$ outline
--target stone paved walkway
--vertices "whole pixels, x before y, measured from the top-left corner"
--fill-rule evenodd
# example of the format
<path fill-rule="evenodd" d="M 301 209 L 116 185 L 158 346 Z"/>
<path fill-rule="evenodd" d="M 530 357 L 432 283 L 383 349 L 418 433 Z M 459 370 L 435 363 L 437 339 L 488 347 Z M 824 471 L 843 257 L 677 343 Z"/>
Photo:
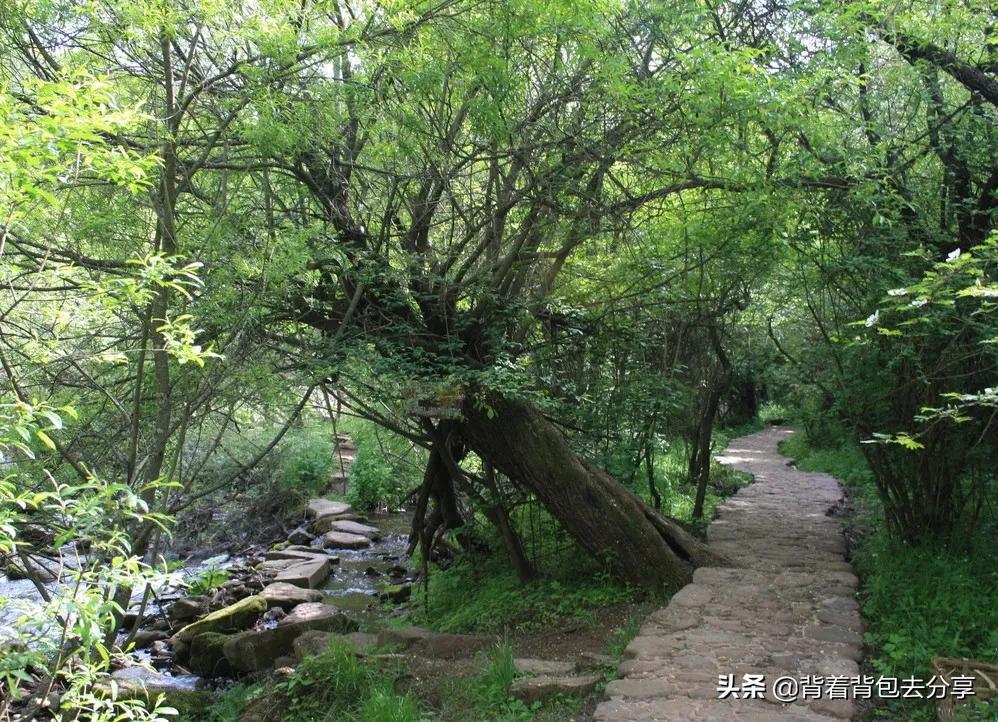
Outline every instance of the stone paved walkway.
<path fill-rule="evenodd" d="M 593 719 L 599 722 L 835 722 L 854 718 L 858 710 L 851 699 L 830 699 L 827 687 L 821 698 L 781 704 L 772 687 L 777 678 L 816 675 L 845 684 L 858 673 L 862 654 L 862 624 L 855 595 L 858 581 L 844 557 L 846 549 L 841 521 L 830 513 L 844 493 L 831 475 L 795 471 L 778 452 L 778 443 L 792 432 L 774 427 L 733 441 L 720 461 L 752 474 L 756 480 L 723 503 L 708 531 L 710 545 L 733 561 L 735 568 L 698 568 L 692 582 L 673 596 L 668 606 L 651 614 L 625 652 L 618 679 L 610 683 Z M 743 684 L 742 674 L 765 674 L 765 699 L 719 699 L 719 675 L 733 674 L 735 687 Z"/>

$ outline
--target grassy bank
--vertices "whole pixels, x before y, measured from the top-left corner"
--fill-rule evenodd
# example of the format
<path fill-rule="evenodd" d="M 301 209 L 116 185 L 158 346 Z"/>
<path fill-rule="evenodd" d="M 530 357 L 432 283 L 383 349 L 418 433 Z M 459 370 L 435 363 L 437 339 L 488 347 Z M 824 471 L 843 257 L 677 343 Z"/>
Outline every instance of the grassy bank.
<path fill-rule="evenodd" d="M 962 657 L 998 663 L 998 555 L 995 548 L 995 527 L 993 519 L 962 539 L 959 549 L 945 549 L 935 545 L 913 546 L 896 542 L 887 537 L 872 475 L 857 444 L 840 439 L 814 441 L 801 432 L 784 442 L 783 452 L 796 460 L 801 470 L 828 472 L 845 482 L 856 513 L 852 521 L 854 536 L 852 561 L 862 580 L 862 603 L 868 649 L 874 673 L 897 677 L 929 678 L 932 674 L 932 657 Z M 893 700 L 870 711 L 869 719 L 919 722 L 935 720 L 933 704 L 922 700 Z M 961 720 L 998 720 L 998 707 L 981 705 L 963 710 Z"/>

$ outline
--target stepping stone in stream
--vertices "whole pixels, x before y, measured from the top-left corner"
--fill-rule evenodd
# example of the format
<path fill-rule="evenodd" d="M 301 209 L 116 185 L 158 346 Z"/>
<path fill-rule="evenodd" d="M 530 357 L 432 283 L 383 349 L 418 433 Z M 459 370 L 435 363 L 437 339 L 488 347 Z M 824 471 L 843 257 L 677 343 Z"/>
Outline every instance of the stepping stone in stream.
<path fill-rule="evenodd" d="M 316 549 L 301 550 L 285 548 L 287 549 L 271 550 L 266 553 L 265 559 L 268 561 L 282 560 L 301 561 L 312 561 L 320 559 L 331 561 L 328 555 Z"/>
<path fill-rule="evenodd" d="M 284 582 L 275 582 L 264 587 L 260 594 L 267 602 L 268 607 L 279 607 L 287 611 L 300 604 L 311 602 L 319 602 L 323 597 L 321 592 L 311 589 L 304 588 Z"/>
<path fill-rule="evenodd" d="M 347 503 L 318 498 L 309 501 L 306 508 L 306 516 L 310 518 L 320 518 L 326 516 L 331 516 L 349 513 L 352 511 L 352 507 Z"/>
<path fill-rule="evenodd" d="M 345 521 L 361 522 L 366 521 L 366 517 L 358 514 L 350 513 L 340 514 L 323 516 L 319 517 L 312 522 L 312 529 L 315 534 L 320 535 L 333 530 L 333 525 L 338 522 Z"/>
<path fill-rule="evenodd" d="M 331 531 L 323 535 L 322 540 L 322 545 L 324 548 L 339 549 L 360 549 L 365 548 L 371 545 L 371 540 L 365 536 L 337 531 Z"/>
<path fill-rule="evenodd" d="M 278 573 L 273 582 L 282 582 L 305 588 L 314 589 L 324 582 L 330 575 L 331 569 L 328 557 L 309 561 L 293 562 Z"/>

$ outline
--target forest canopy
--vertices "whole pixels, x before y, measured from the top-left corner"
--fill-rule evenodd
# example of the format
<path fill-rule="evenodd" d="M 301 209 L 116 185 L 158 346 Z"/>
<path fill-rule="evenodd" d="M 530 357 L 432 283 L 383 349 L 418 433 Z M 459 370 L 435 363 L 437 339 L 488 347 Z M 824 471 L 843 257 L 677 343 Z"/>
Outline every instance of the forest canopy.
<path fill-rule="evenodd" d="M 410 547 L 425 559 L 476 543 L 468 529 L 486 518 L 524 581 L 534 575 L 512 517 L 521 500 L 539 504 L 577 546 L 621 581 L 661 591 L 682 587 L 697 566 L 718 561 L 689 524 L 664 511 L 654 461 L 680 442 L 696 520 L 704 515 L 716 426 L 748 422 L 765 403 L 791 409 L 812 436 L 835 432 L 860 443 L 893 538 L 955 547 L 989 522 L 996 467 L 998 240 L 998 48 L 994 9 L 987 2 L 709 2 L 385 0 L 202 0 L 1 0 L 0 5 L 0 405 L 0 553 L 42 582 L 28 555 L 44 540 L 86 539 L 95 560 L 79 570 L 83 594 L 52 618 L 89 620 L 65 640 L 34 648 L 51 674 L 82 650 L 111 647 L 131 593 L 160 572 L 176 524 L 273 481 L 276 457 L 314 410 L 363 418 L 412 452 L 420 471 L 392 493 L 413 511 Z M 413 398 L 460 399 L 461 414 L 436 419 L 410 414 Z M 17 659 L 0 660 L 0 685 L 16 685 Z"/>

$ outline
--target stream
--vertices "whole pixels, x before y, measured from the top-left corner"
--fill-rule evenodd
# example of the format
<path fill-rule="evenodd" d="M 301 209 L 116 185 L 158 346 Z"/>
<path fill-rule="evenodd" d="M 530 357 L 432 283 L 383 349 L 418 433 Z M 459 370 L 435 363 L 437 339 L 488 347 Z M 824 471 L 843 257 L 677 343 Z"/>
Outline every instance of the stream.
<path fill-rule="evenodd" d="M 317 589 L 324 594 L 323 602 L 336 607 L 365 627 L 377 626 L 380 620 L 391 614 L 391 606 L 382 604 L 378 597 L 379 587 L 386 584 L 397 584 L 410 577 L 407 569 L 403 574 L 400 567 L 405 567 L 406 561 L 405 555 L 411 518 L 407 513 L 368 514 L 368 523 L 379 528 L 383 537 L 367 548 L 356 550 L 329 550 L 330 554 L 339 558 L 339 564 L 333 567 L 332 575 Z M 0 640 L 14 636 L 13 624 L 32 606 L 42 599 L 30 580 L 12 580 L 0 572 Z M 180 571 L 190 581 L 209 568 L 223 569 L 240 562 L 243 558 L 222 556 L 206 561 L 202 559 L 185 564 Z M 60 586 L 55 582 L 44 585 L 54 594 L 58 592 Z M 154 613 L 158 608 L 151 602 L 146 613 Z M 183 595 L 175 592 L 164 595 L 169 599 Z M 138 591 L 134 602 L 142 596 Z M 395 576 L 390 574 L 395 567 Z"/>
<path fill-rule="evenodd" d="M 411 522 L 409 513 L 369 514 L 367 523 L 380 529 L 383 537 L 368 548 L 356 550 L 329 550 L 341 560 L 327 581 L 318 588 L 325 595 L 323 601 L 339 609 L 365 627 L 371 626 L 391 611 L 377 599 L 378 587 L 385 584 L 397 584 L 409 576 L 408 572 L 397 578 L 390 577 L 389 572 L 392 568 L 406 565 L 406 551 Z"/>

